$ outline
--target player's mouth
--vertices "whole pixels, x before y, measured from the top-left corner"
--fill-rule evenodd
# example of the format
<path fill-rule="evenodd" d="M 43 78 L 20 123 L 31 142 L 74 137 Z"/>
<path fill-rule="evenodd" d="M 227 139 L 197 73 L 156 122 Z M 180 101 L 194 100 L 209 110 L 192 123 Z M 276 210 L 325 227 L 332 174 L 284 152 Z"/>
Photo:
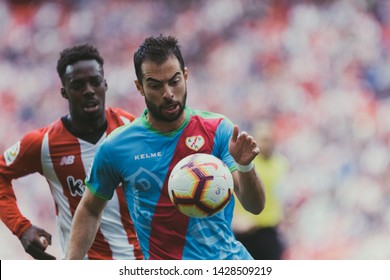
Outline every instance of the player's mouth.
<path fill-rule="evenodd" d="M 172 103 L 168 105 L 164 105 L 162 108 L 163 111 L 169 114 L 176 113 L 179 109 L 179 104 L 177 103 Z"/>
<path fill-rule="evenodd" d="M 88 102 L 84 104 L 83 103 L 83 108 L 84 112 L 91 113 L 98 111 L 100 106 L 99 107 L 99 103 L 96 101 L 92 101 Z"/>

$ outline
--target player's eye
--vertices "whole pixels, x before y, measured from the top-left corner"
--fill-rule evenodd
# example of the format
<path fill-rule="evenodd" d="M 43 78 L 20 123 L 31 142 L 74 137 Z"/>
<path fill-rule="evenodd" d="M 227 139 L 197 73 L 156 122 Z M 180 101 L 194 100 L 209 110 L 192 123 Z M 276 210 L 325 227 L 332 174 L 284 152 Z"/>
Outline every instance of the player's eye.
<path fill-rule="evenodd" d="M 168 84 L 170 85 L 168 86 L 177 86 L 181 81 L 181 76 L 177 75 L 171 80 L 170 80 Z"/>
<path fill-rule="evenodd" d="M 180 81 L 176 79 L 174 80 L 173 80 L 169 82 L 169 86 L 176 86 L 179 82 Z"/>
<path fill-rule="evenodd" d="M 85 83 L 83 81 L 79 80 L 74 80 L 76 81 L 72 81 L 70 84 L 70 87 L 71 89 L 76 91 L 81 90 L 82 90 L 85 85 Z"/>
<path fill-rule="evenodd" d="M 90 82 L 93 87 L 97 87 L 101 85 L 103 81 L 104 80 L 100 77 L 94 77 L 90 79 Z"/>
<path fill-rule="evenodd" d="M 151 83 L 147 85 L 150 86 L 148 87 L 154 90 L 157 90 L 161 88 L 161 84 L 157 83 Z"/>

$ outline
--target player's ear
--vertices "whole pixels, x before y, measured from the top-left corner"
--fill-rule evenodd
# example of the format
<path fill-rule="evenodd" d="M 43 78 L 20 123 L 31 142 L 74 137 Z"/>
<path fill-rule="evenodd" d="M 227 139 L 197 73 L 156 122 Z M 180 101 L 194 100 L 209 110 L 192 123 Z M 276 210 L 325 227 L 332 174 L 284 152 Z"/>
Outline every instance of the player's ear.
<path fill-rule="evenodd" d="M 142 85 L 140 84 L 138 80 L 134 80 L 135 85 L 139 93 L 143 96 L 145 95 L 143 89 Z"/>
<path fill-rule="evenodd" d="M 104 79 L 104 83 L 105 89 L 106 91 L 108 89 L 108 85 L 106 79 Z"/>
<path fill-rule="evenodd" d="M 61 94 L 63 98 L 68 99 L 68 96 L 67 96 L 65 88 L 62 87 L 61 90 Z"/>
<path fill-rule="evenodd" d="M 184 74 L 184 79 L 187 80 L 188 78 L 188 68 L 186 67 L 184 67 L 184 71 L 183 76 Z"/>

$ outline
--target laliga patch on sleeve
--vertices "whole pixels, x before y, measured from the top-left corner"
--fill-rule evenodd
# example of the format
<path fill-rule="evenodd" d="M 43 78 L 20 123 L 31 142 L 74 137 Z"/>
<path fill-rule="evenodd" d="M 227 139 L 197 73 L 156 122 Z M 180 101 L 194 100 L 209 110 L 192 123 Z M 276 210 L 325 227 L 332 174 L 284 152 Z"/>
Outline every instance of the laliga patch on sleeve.
<path fill-rule="evenodd" d="M 18 155 L 20 151 L 20 141 L 19 141 L 12 146 L 6 150 L 5 149 L 4 155 L 5 161 L 7 165 L 8 166 L 12 164 L 14 162 Z"/>

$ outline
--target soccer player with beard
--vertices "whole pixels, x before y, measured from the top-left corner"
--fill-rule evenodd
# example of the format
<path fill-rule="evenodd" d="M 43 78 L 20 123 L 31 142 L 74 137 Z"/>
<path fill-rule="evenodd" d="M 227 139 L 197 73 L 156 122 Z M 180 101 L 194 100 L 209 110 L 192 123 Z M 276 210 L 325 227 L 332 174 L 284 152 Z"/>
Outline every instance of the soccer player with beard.
<path fill-rule="evenodd" d="M 104 61 L 97 49 L 90 45 L 80 45 L 62 50 L 57 65 L 57 71 L 62 83 L 61 96 L 67 100 L 69 107 L 69 113 L 43 128 L 36 129 L 28 133 L 0 156 L 0 207 L 1 219 L 11 232 L 19 238 L 26 252 L 36 259 L 56 259 L 45 251 L 51 243 L 51 234 L 31 223 L 19 210 L 11 182 L 12 180 L 37 172 L 45 177 L 49 185 L 55 204 L 58 228 L 61 245 L 64 252 L 68 242 L 73 215 L 85 189 L 84 182 L 87 171 L 90 167 L 97 148 L 111 131 L 118 127 L 131 122 L 135 118 L 132 114 L 117 108 L 105 108 L 105 99 L 107 88 L 107 83 L 104 77 L 103 65 Z M 143 259 L 143 257 L 127 207 L 122 186 L 118 187 L 112 194 L 112 199 L 108 204 L 101 218 L 101 223 L 92 239 L 93 243 L 89 250 L 81 257 L 88 259 Z"/>
<path fill-rule="evenodd" d="M 95 233 L 92 229 L 98 228 L 101 213 L 114 194 L 118 184 L 122 183 L 130 211 L 145 259 L 252 259 L 245 247 L 236 240 L 231 228 L 234 199 L 220 212 L 213 216 L 201 219 L 186 216 L 177 210 L 170 200 L 167 190 L 167 183 L 171 170 L 180 159 L 195 153 L 209 153 L 219 158 L 231 169 L 234 180 L 235 193 L 247 211 L 257 214 L 264 208 L 265 200 L 263 185 L 251 162 L 259 152 L 257 145 L 253 138 L 245 132 L 239 132 L 239 127 L 232 124 L 224 115 L 192 109 L 186 106 L 188 70 L 185 66 L 177 39 L 171 36 L 148 37 L 134 54 L 134 65 L 137 78 L 135 84 L 140 94 L 145 98 L 146 108 L 143 114 L 127 126 L 115 130 L 98 149 L 92 168 L 86 179 L 87 188 L 77 209 L 71 231 L 70 243 L 67 252 L 67 259 L 80 259 L 88 249 Z"/>

